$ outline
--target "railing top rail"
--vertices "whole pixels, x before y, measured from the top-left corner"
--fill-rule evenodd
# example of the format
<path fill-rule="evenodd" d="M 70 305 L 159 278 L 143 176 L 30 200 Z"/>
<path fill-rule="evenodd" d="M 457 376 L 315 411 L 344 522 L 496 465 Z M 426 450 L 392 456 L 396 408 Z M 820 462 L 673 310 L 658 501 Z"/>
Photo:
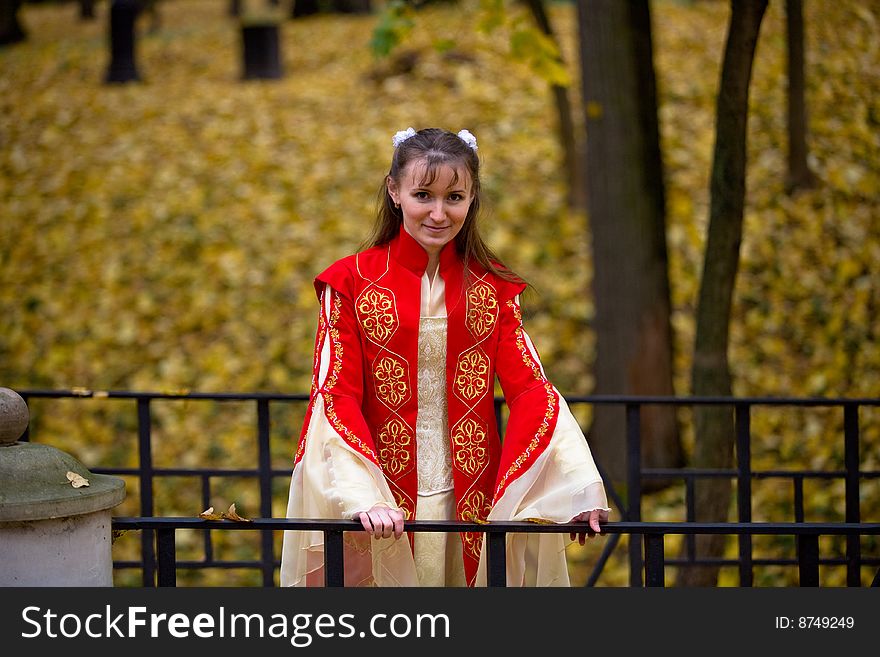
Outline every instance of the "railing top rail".
<path fill-rule="evenodd" d="M 768 535 L 845 535 L 854 533 L 880 535 L 880 523 L 785 522 L 781 523 L 754 522 L 707 523 L 689 522 L 610 522 L 602 525 L 602 534 L 734 534 L 740 533 Z M 112 520 L 115 529 L 192 529 L 215 530 L 263 530 L 362 531 L 358 520 L 270 518 L 257 518 L 246 521 L 206 520 L 196 517 L 117 517 Z M 563 524 L 520 521 L 490 522 L 486 524 L 457 521 L 404 521 L 404 531 L 428 531 L 506 533 L 568 533 L 588 530 L 587 523 L 569 523 Z"/>
<path fill-rule="evenodd" d="M 744 397 L 728 396 L 666 396 L 644 395 L 565 395 L 566 401 L 580 403 L 617 404 L 722 405 L 737 405 L 838 406 L 850 405 L 863 406 L 880 406 L 880 397 L 797 397 L 763 396 Z M 292 393 L 288 394 L 260 392 L 193 392 L 186 390 L 164 391 L 93 390 L 82 388 L 65 389 L 17 389 L 16 392 L 24 397 L 47 398 L 64 398 L 71 397 L 94 398 L 196 399 L 238 401 L 255 400 L 303 401 L 309 398 L 308 393 Z M 502 401 L 503 397 L 498 396 L 495 400 Z"/>

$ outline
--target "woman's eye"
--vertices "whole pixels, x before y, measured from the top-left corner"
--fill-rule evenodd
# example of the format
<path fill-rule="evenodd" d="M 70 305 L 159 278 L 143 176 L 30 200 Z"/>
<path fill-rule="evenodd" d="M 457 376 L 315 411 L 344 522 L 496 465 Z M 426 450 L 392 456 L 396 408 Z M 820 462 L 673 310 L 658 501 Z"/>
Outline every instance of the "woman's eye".
<path fill-rule="evenodd" d="M 428 196 L 427 192 L 422 191 L 418 191 L 413 195 L 418 199 L 424 199 L 428 198 Z"/>
<path fill-rule="evenodd" d="M 453 201 L 457 202 L 463 200 L 463 196 L 461 194 L 455 193 L 450 195 L 450 200 Z"/>

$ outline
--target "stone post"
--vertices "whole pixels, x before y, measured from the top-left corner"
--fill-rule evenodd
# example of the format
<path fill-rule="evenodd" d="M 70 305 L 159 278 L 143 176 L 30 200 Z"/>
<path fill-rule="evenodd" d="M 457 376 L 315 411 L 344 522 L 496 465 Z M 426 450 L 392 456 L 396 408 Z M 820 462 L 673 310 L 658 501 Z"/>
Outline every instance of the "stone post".
<path fill-rule="evenodd" d="M 0 547 L 0 586 L 63 586 L 96 587 L 113 586 L 111 543 L 111 508 L 122 502 L 125 496 L 124 481 L 116 477 L 93 474 L 77 459 L 51 446 L 18 441 L 28 426 L 29 414 L 25 401 L 14 390 L 0 387 Z"/>

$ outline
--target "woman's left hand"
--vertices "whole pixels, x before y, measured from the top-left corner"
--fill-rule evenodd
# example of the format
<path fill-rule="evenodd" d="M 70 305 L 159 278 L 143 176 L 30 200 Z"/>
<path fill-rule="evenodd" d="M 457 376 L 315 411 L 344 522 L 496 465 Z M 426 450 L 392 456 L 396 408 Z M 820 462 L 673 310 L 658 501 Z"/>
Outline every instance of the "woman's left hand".
<path fill-rule="evenodd" d="M 594 509 L 592 510 L 583 512 L 575 516 L 570 522 L 581 522 L 585 521 L 589 523 L 590 530 L 583 532 L 571 532 L 570 535 L 571 540 L 575 540 L 576 535 L 580 545 L 585 545 L 587 536 L 591 539 L 601 532 L 601 528 L 600 523 L 608 521 L 608 512 L 603 509 Z"/>

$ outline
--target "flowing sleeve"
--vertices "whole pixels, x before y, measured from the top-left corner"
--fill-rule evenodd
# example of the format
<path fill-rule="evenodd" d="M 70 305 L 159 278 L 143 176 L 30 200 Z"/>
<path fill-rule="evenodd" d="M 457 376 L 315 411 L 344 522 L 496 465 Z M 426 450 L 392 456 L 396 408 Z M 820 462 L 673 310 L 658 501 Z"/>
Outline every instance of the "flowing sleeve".
<path fill-rule="evenodd" d="M 547 378 L 536 349 L 523 326 L 518 295 L 503 304 L 499 316 L 500 331 L 497 373 L 510 411 L 502 447 L 501 463 L 490 520 L 538 520 L 559 523 L 569 522 L 579 513 L 596 509 L 609 510 L 604 485 L 584 435 L 562 396 Z M 569 582 L 564 549 L 567 535 L 557 534 L 513 534 L 508 537 L 508 585 L 567 586 Z M 481 561 L 478 577 L 485 578 L 484 554 Z"/>
<path fill-rule="evenodd" d="M 325 285 L 320 295 L 321 304 L 315 350 L 312 390 L 291 478 L 287 511 L 287 518 L 349 519 L 381 502 L 395 508 L 394 497 L 376 460 L 372 438 L 361 410 L 363 384 L 359 335 L 350 298 Z M 364 532 L 354 531 L 345 533 L 345 585 L 410 585 L 415 577 L 411 552 L 405 540 L 374 539 Z M 282 586 L 321 586 L 324 578 L 323 561 L 324 536 L 321 531 L 285 531 L 283 537 L 280 582 Z"/>

